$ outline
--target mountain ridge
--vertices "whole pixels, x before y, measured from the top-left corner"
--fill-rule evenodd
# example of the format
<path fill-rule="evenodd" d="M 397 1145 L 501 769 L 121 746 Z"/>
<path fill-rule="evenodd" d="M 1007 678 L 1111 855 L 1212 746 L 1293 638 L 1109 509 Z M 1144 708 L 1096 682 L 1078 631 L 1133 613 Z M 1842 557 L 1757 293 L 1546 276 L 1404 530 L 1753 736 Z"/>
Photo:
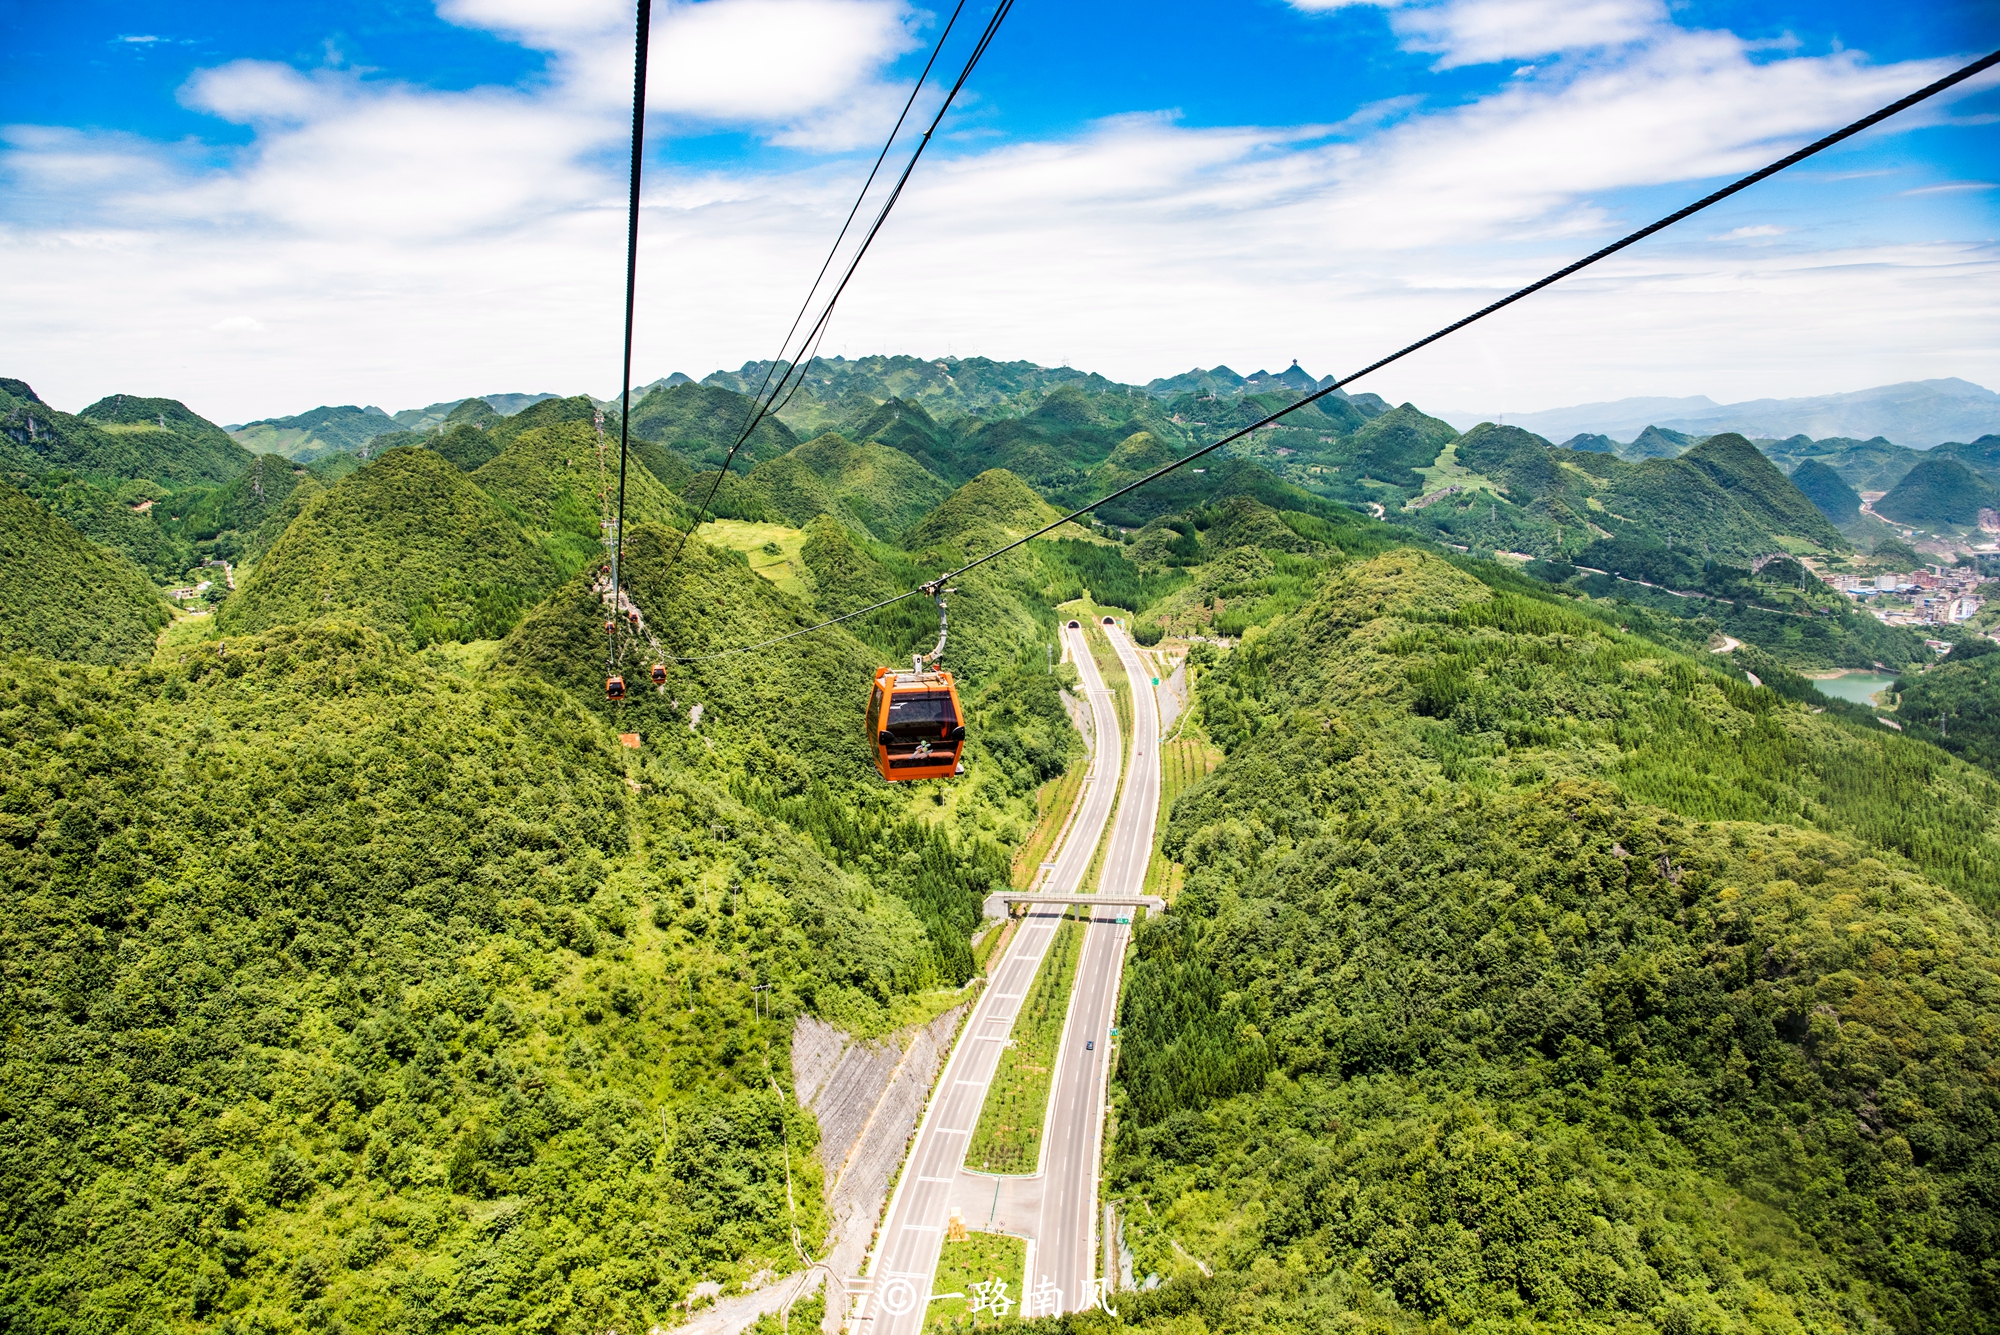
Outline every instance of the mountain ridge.
<path fill-rule="evenodd" d="M 1463 430 L 1481 420 L 1504 420 L 1558 440 L 1577 434 L 1604 434 L 1628 443 L 1647 425 L 1702 435 L 1734 432 L 1753 438 L 1784 438 L 1802 434 L 1818 438 L 1883 436 L 1898 445 L 1919 450 L 2000 431 L 2000 394 L 1958 377 L 1884 384 L 1861 390 L 1783 399 L 1767 398 L 1720 404 L 1704 395 L 1679 398 L 1631 398 L 1534 411 L 1485 414 L 1454 410 L 1438 414 Z"/>

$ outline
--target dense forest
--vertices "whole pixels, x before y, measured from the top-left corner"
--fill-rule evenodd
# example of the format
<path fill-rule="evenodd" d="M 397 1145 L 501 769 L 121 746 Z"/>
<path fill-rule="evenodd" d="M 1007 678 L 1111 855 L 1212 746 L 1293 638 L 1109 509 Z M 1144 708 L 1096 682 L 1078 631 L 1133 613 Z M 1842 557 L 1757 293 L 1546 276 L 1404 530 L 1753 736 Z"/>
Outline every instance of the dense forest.
<path fill-rule="evenodd" d="M 1554 598 L 1487 584 L 1434 558 L 1400 551 L 1338 570 L 1312 602 L 1206 674 L 1202 708 L 1229 760 L 1176 806 L 1164 842 L 1189 875 L 1171 913 L 1145 926 L 1124 1000 L 1119 1133 L 1107 1191 L 1147 1203 L 1133 1219 L 1144 1268 L 1180 1276 L 1129 1314 L 1197 1313 L 1211 1328 L 1473 1326 L 1494 1319 L 1580 1330 L 1989 1330 L 1998 1232 L 1991 1009 L 1999 995 L 1993 782 L 1931 750 L 1741 682 Z"/>
<path fill-rule="evenodd" d="M 1141 643 L 1191 644 L 1197 689 L 1179 738 L 1224 759 L 1162 815 L 1172 909 L 1141 923 L 1126 981 L 1106 1178 L 1148 1289 L 1114 1303 L 1134 1329 L 1989 1330 L 2000 1264 L 1993 1066 L 2000 869 L 1992 646 L 1961 631 L 1942 663 L 1917 633 L 1858 613 L 1804 562 L 1879 563 L 1847 471 L 1896 463 L 1874 447 L 1650 434 L 1627 447 L 1567 450 L 1509 427 L 1458 432 L 1411 406 L 1333 394 L 1281 426 L 957 578 L 947 654 L 972 724 L 967 774 L 951 785 L 880 785 L 857 717 L 872 671 L 933 643 L 938 608 L 914 597 L 775 648 L 738 652 L 913 587 L 1314 388 L 1310 375 L 1197 371 L 1136 387 L 1024 363 L 875 358 L 817 363 L 794 407 L 753 434 L 707 528 L 684 538 L 765 368 L 655 385 L 633 406 L 623 576 L 645 623 L 608 657 L 598 574 L 617 417 L 587 397 L 495 396 L 394 415 L 353 407 L 254 424 L 255 455 L 177 402 L 115 395 L 73 417 L 0 380 L 0 584 L 8 593 L 0 681 L 0 1183 L 0 1326 L 8 1330 L 606 1331 L 673 1325 L 695 1287 L 788 1272 L 829 1227 L 813 1117 L 788 1096 L 791 1025 L 808 1013 L 865 1038 L 940 1015 L 978 986 L 980 912 L 1084 749 L 1051 662 L 1059 617 L 1122 610 Z M 1893 715 L 1827 698 L 1801 673 L 1883 663 L 1902 674 Z M 211 587 L 176 615 L 157 588 L 199 576 Z M 607 665 L 635 688 L 607 704 Z"/>

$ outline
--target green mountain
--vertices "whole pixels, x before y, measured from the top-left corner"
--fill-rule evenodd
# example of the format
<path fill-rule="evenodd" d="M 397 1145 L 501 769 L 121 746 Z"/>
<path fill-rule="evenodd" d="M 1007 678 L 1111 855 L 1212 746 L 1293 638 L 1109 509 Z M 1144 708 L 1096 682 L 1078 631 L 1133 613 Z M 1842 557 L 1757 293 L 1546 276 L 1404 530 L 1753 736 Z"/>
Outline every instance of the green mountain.
<path fill-rule="evenodd" d="M 399 429 L 397 421 L 377 407 L 321 406 L 293 416 L 262 419 L 229 430 L 230 437 L 256 454 L 275 454 L 294 459 L 307 459 L 358 450 L 380 435 Z"/>
<path fill-rule="evenodd" d="M 1062 385 L 1049 392 L 1022 415 L 973 419 L 955 424 L 951 470 L 940 474 L 950 480 L 968 478 L 990 468 L 1005 468 L 1046 494 L 1065 500 L 1082 499 L 1091 470 L 1107 460 L 1119 444 L 1142 428 L 1164 439 L 1178 439 L 1182 434 L 1151 400 L 1132 392 L 1090 393 L 1075 385 Z"/>
<path fill-rule="evenodd" d="M 1860 498 L 1835 469 L 1818 459 L 1807 459 L 1800 462 L 1789 478 L 1793 485 L 1815 505 L 1828 520 L 1839 526 L 1858 523 Z"/>
<path fill-rule="evenodd" d="M 98 401 L 74 416 L 52 410 L 21 380 L 0 380 L 0 435 L 8 443 L 0 449 L 0 469 L 26 475 L 63 471 L 113 486 L 122 480 L 144 479 L 171 490 L 230 481 L 247 467 L 253 457 L 219 428 L 173 400 L 117 395 Z"/>
<path fill-rule="evenodd" d="M 1336 570 L 1310 604 L 1222 660 L 1200 682 L 1202 718 L 1229 758 L 1174 807 L 1163 844 L 1187 877 L 1170 913 L 1143 925 L 1121 1003 L 1117 1133 L 1106 1193 L 1149 1204 L 1121 1215 L 1138 1272 L 1172 1277 L 1157 1294 L 1120 1295 L 1122 1320 L 1145 1330 L 1192 1312 L 1211 1330 L 1295 1329 L 1303 1312 L 1327 1330 L 1429 1328 L 1982 1330 L 1996 1233 L 1984 1227 L 1996 1099 L 1983 1073 L 1996 1058 L 1989 1025 L 2000 945 L 1988 914 L 2000 856 L 1991 815 L 2000 787 L 1928 747 L 1719 673 L 1710 654 L 1679 655 L 1617 630 L 1617 617 L 1477 581 L 1431 557 L 1403 551 Z"/>
<path fill-rule="evenodd" d="M 952 448 L 952 434 L 918 404 L 893 397 L 879 404 L 863 396 L 848 420 L 838 423 L 839 428 L 854 440 L 877 442 L 908 455 L 933 474 L 942 477 L 956 474 L 959 470 L 958 456 Z"/>
<path fill-rule="evenodd" d="M 1422 483 L 1413 470 L 1430 467 L 1444 447 L 1457 438 L 1458 433 L 1443 421 L 1425 416 L 1412 405 L 1406 403 L 1367 422 L 1348 439 L 1355 469 L 1363 475 L 1401 487 L 1416 488 Z"/>
<path fill-rule="evenodd" d="M 1788 472 L 1794 471 L 1806 458 L 1814 458 L 1837 472 L 1856 493 L 1889 490 L 1924 456 L 1920 452 L 1895 445 L 1880 436 L 1866 441 L 1845 438 L 1831 438 L 1815 441 L 1801 435 L 1766 445 L 1766 452 Z"/>
<path fill-rule="evenodd" d="M 1061 514 L 1018 477 L 1004 469 L 995 468 L 982 473 L 958 489 L 906 533 L 904 543 L 910 549 L 936 548 L 975 555 L 983 543 L 995 545 L 1023 537 L 1057 519 Z"/>
<path fill-rule="evenodd" d="M 1201 542 L 1205 552 L 1218 553 L 1237 547 L 1253 547 L 1284 552 L 1303 553 L 1312 551 L 1315 544 L 1287 525 L 1278 511 L 1250 496 L 1238 495 L 1223 502 L 1213 520 L 1201 533 Z"/>
<path fill-rule="evenodd" d="M 179 531 L 176 511 L 200 500 L 208 489 L 198 487 L 176 496 L 156 484 L 142 479 L 115 483 L 96 483 L 60 469 L 44 473 L 11 473 L 13 483 L 89 540 L 134 561 L 159 583 L 175 582 L 197 559 L 193 546 Z"/>
<path fill-rule="evenodd" d="M 1957 458 L 1927 456 L 1910 470 L 1894 487 L 1874 504 L 1875 512 L 1893 521 L 1932 529 L 1977 524 L 1979 509 L 2000 507 L 2000 488 L 1971 472 Z"/>
<path fill-rule="evenodd" d="M 320 490 L 307 471 L 285 457 L 276 453 L 259 456 L 244 473 L 227 484 L 194 496 L 178 518 L 179 533 L 200 546 L 203 553 L 234 562 L 244 559 L 249 552 L 266 550 L 281 530 L 291 496 L 301 484 Z M 276 530 L 266 528 L 276 522 Z"/>
<path fill-rule="evenodd" d="M 513 433 L 502 451 L 472 473 L 470 479 L 540 544 L 556 570 L 565 578 L 586 566 L 596 567 L 603 555 L 605 496 L 615 501 L 617 478 L 615 440 L 606 451 L 603 473 L 599 472 L 596 453 L 597 437 L 589 421 L 570 420 Z M 626 470 L 626 526 L 654 523 L 672 526 L 682 521 L 684 509 L 648 469 L 635 463 Z M 546 400 L 527 412 L 542 410 L 566 401 Z"/>
<path fill-rule="evenodd" d="M 174 489 L 196 483 L 221 483 L 233 479 L 249 466 L 252 456 L 216 424 L 198 416 L 176 400 L 115 394 L 84 408 L 78 417 L 97 426 L 123 448 L 108 449 L 101 457 L 76 464 L 81 472 L 124 477 L 143 477 Z"/>
<path fill-rule="evenodd" d="M 1991 481 L 2000 481 L 2000 435 L 1987 434 L 1969 443 L 1950 442 L 1937 446 L 1932 453 L 1935 457 L 1951 457 L 1957 459 L 1971 471 Z"/>
<path fill-rule="evenodd" d="M 1993 1189 L 2000 784 L 1945 751 L 1983 761 L 1976 645 L 1931 671 L 1919 632 L 1875 622 L 1771 551 L 1840 542 L 1801 488 L 1734 436 L 1638 464 L 1487 423 L 1459 437 L 1412 408 L 1334 398 L 954 580 L 947 657 L 973 724 L 967 774 L 953 785 L 881 785 L 859 720 L 873 670 L 933 643 L 938 612 L 922 595 L 752 653 L 739 651 L 900 593 L 1305 392 L 1302 369 L 1148 393 L 1065 370 L 873 358 L 817 385 L 814 439 L 740 460 L 722 500 L 803 531 L 750 555 L 678 536 L 715 424 L 745 402 L 726 385 L 649 387 L 669 431 L 635 446 L 627 487 L 626 589 L 647 626 L 609 651 L 594 573 L 617 422 L 601 448 L 592 400 L 464 401 L 304 470 L 268 454 L 226 483 L 95 482 L 37 464 L 31 482 L 123 511 L 194 551 L 235 543 L 256 565 L 218 612 L 225 645 L 128 635 L 125 668 L 69 668 L 23 653 L 0 688 L 0 919 L 15 987 L 0 990 L 0 1192 L 12 1259 L 0 1271 L 0 1328 L 602 1332 L 678 1325 L 701 1283 L 737 1292 L 821 1249 L 828 1220 L 813 1123 L 789 1096 L 792 1023 L 811 1014 L 865 1038 L 931 1018 L 965 998 L 982 895 L 1001 883 L 1080 743 L 1047 660 L 1059 604 L 1085 596 L 1194 643 L 1162 834 L 1173 908 L 1141 921 L 1126 975 L 1106 1186 L 1139 1271 L 1165 1281 L 1075 1325 L 1173 1335 L 1271 1330 L 1982 1331 L 2000 1258 Z M 22 498 L 7 620 L 102 604 L 33 583 L 100 553 Z M 1786 669 L 1906 662 L 1900 735 Z M 1476 554 L 1500 546 L 1537 555 L 1523 573 Z M 633 688 L 607 703 L 608 665 Z"/>
<path fill-rule="evenodd" d="M 743 493 L 752 498 L 765 516 L 793 527 L 802 527 L 822 513 L 883 541 L 891 541 L 950 496 L 952 488 L 908 455 L 880 443 L 856 444 L 839 435 L 830 433 L 756 466 L 744 480 Z"/>
<path fill-rule="evenodd" d="M 145 572 L 126 558 L 97 546 L 22 492 L 0 482 L 0 653 L 29 652 L 60 660 L 97 664 L 129 663 L 149 658 L 157 633 L 172 615 Z"/>
<path fill-rule="evenodd" d="M 0 994 L 9 1047 L 0 1169 L 16 1252 L 0 1283 L 9 1324 L 25 1329 L 434 1328 L 471 1318 L 488 1330 L 561 1328 L 645 1330 L 706 1278 L 731 1286 L 791 1263 L 792 1227 L 816 1247 L 827 1225 L 810 1115 L 771 1095 L 768 1077 L 789 1081 L 788 1035 L 808 1007 L 864 1034 L 931 1013 L 938 966 L 909 876 L 867 870 L 862 854 L 783 822 L 774 801 L 746 807 L 717 780 L 619 749 L 604 723 L 529 673 L 471 673 L 352 625 L 326 622 L 228 642 L 227 652 L 108 677 L 27 661 L 0 680 L 0 768 L 10 777 L 0 852 L 0 917 L 12 967 L 41 984 Z M 974 920 L 991 867 L 923 828 L 875 812 L 855 826 L 874 853 L 934 868 L 937 901 Z"/>
<path fill-rule="evenodd" d="M 791 652 L 670 664 L 666 695 L 642 688 L 617 712 L 621 722 L 664 747 L 686 749 L 690 760 L 703 746 L 689 727 L 689 709 L 697 701 L 703 705 L 702 727 L 748 737 L 761 734 L 769 747 L 834 778 L 860 779 L 872 760 L 856 722 L 876 665 L 874 656 L 844 631 L 834 628 L 793 645 Z M 792 599 L 758 576 L 732 552 L 714 549 L 664 526 L 640 523 L 629 530 L 623 574 L 630 595 L 669 654 L 694 657 L 769 637 L 819 620 L 813 609 Z M 594 708 L 602 703 L 605 672 L 604 604 L 591 589 L 595 569 L 574 577 L 509 635 L 499 661 L 558 685 Z M 649 646 L 638 645 L 623 669 L 630 678 L 644 675 L 652 658 Z M 800 708 L 799 701 L 847 700 L 849 709 Z"/>
<path fill-rule="evenodd" d="M 1802 539 L 1824 548 L 1839 550 L 1846 542 L 1832 522 L 1763 454 L 1740 434 L 1727 433 L 1707 438 L 1681 455 L 1679 461 L 1696 467 L 1726 492 L 1745 512 L 1777 536 Z"/>
<path fill-rule="evenodd" d="M 1676 457 L 1695 444 L 1698 438 L 1682 432 L 1649 424 L 1632 442 L 1616 449 L 1619 456 L 1630 461 Z"/>
<path fill-rule="evenodd" d="M 1943 661 L 1920 673 L 1909 674 L 1896 684 L 1896 719 L 1907 732 L 1991 771 L 2000 771 L 2000 647 L 1989 640 L 1969 638 L 1960 642 Z"/>
<path fill-rule="evenodd" d="M 217 616 L 220 627 L 233 636 L 326 617 L 347 617 L 411 645 L 497 637 L 559 583 L 561 571 L 549 553 L 465 474 L 429 450 L 402 448 L 389 451 L 308 503 Z"/>
<path fill-rule="evenodd" d="M 929 360 L 902 355 L 857 358 L 815 358 L 807 369 L 804 384 L 785 413 L 787 421 L 813 422 L 809 430 L 822 430 L 828 407 L 860 395 L 880 404 L 896 398 L 919 406 L 940 419 L 1007 410 L 1004 415 L 1016 415 L 1054 388 L 1069 386 L 1090 394 L 1121 387 L 1099 375 L 1062 367 L 1043 367 L 1027 361 L 997 362 L 984 358 L 942 358 Z M 743 394 L 753 393 L 764 376 L 768 362 L 748 362 L 736 372 L 716 372 L 701 383 Z"/>
<path fill-rule="evenodd" d="M 717 469 L 755 411 L 755 401 L 746 395 L 703 384 L 685 383 L 653 390 L 632 408 L 631 434 L 671 449 L 699 466 Z M 765 417 L 744 442 L 731 469 L 746 470 L 795 448 L 800 441 L 789 426 L 774 417 Z"/>
<path fill-rule="evenodd" d="M 1521 428 L 1480 423 L 1457 440 L 1454 453 L 1456 464 L 1495 483 L 1504 497 L 1522 506 L 1572 490 L 1593 492 L 1614 473 L 1615 465 L 1601 460 L 1578 461 L 1569 457 L 1570 446 L 1558 451 L 1542 438 Z"/>
<path fill-rule="evenodd" d="M 1471 430 L 1454 445 L 1451 464 L 1436 480 L 1459 488 L 1455 494 L 1440 486 L 1421 508 L 1404 510 L 1403 521 L 1472 546 L 1575 555 L 1596 542 L 1636 542 L 1666 551 L 1676 549 L 1745 566 L 1794 542 L 1825 551 L 1846 551 L 1849 543 L 1773 463 L 1740 435 L 1718 436 L 1675 457 L 1629 462 L 1602 452 L 1561 449 L 1524 430 L 1487 423 Z"/>

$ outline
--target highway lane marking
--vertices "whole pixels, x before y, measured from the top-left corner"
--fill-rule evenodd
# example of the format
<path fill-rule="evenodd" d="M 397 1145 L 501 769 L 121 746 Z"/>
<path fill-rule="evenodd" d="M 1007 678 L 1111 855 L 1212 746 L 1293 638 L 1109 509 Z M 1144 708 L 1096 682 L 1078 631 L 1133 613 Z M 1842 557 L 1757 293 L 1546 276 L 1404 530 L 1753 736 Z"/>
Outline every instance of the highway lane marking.
<path fill-rule="evenodd" d="M 933 1134 L 946 1135 L 964 1135 L 969 1134 L 969 1129 L 936 1128 Z"/>
<path fill-rule="evenodd" d="M 900 1227 L 905 1231 L 940 1231 L 941 1226 L 932 1224 L 905 1223 Z"/>
<path fill-rule="evenodd" d="M 921 1175 L 916 1179 L 921 1182 L 948 1183 L 955 1181 L 955 1177 L 949 1176 L 925 1176 Z"/>

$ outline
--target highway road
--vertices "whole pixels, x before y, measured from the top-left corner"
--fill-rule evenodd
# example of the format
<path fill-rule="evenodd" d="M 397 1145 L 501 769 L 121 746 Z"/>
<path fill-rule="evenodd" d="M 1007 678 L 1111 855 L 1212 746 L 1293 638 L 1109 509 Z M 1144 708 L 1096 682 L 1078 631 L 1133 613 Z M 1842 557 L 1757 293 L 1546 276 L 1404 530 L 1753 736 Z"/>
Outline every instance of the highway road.
<path fill-rule="evenodd" d="M 1092 1304 L 1094 1279 L 1100 1274 L 1098 1184 L 1110 1043 L 1123 959 L 1132 929 L 1116 920 L 1130 909 L 1096 911 L 1087 929 L 1069 1014 L 1058 1056 L 1042 1157 L 1043 1189 L 1034 1274 L 1027 1279 L 1030 1289 L 1045 1277 L 1061 1292 L 1064 1311 L 1078 1311 Z M 1148 670 L 1121 627 L 1104 625 L 1132 686 L 1134 734 L 1098 891 L 1109 896 L 1141 893 L 1152 852 L 1160 793 L 1158 712 Z"/>
<path fill-rule="evenodd" d="M 977 1223 L 986 1200 L 972 1196 L 968 1183 L 983 1182 L 990 1192 L 995 1180 L 961 1172 L 962 1159 L 1014 1019 L 1064 911 L 1052 905 L 1025 918 L 963 1029 L 923 1116 L 886 1212 L 865 1280 L 854 1286 L 856 1328 L 877 1335 L 918 1335 L 930 1296 L 930 1287 L 952 1206 L 958 1206 L 968 1222 Z M 1108 820 L 1121 769 L 1122 743 L 1115 708 L 1080 628 L 1064 627 L 1063 634 L 1091 708 L 1096 741 L 1078 812 L 1044 887 L 1053 894 L 1077 892 Z M 1095 1174 L 1082 1189 L 1085 1215 L 1093 1208 Z M 1086 955 L 1100 930 L 1094 927 L 1086 937 Z M 1101 1090 L 1101 1075 L 1090 1088 Z"/>

